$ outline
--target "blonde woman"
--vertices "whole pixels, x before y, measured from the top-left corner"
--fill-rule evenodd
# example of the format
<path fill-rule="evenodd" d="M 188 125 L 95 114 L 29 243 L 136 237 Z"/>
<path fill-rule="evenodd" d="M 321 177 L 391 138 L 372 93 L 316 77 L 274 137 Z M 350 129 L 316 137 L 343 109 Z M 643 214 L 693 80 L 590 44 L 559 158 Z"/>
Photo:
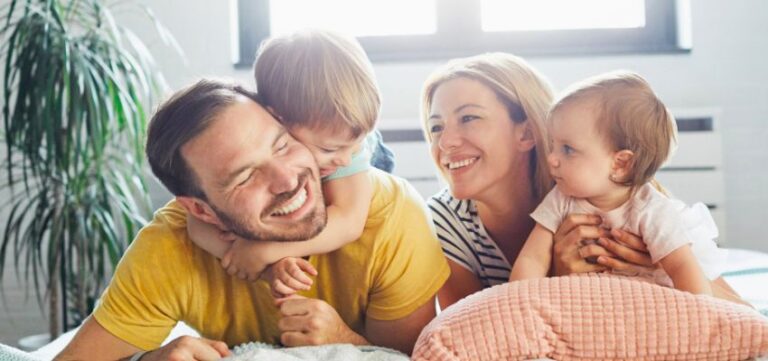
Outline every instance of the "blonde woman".
<path fill-rule="evenodd" d="M 451 269 L 451 276 L 439 293 L 440 304 L 443 309 L 473 292 L 508 281 L 511 266 L 515 261 L 535 223 L 529 215 L 554 185 L 547 169 L 548 144 L 544 119 L 553 99 L 551 88 L 543 77 L 522 59 L 508 54 L 494 53 L 454 60 L 432 74 L 425 84 L 422 99 L 423 124 L 433 159 L 449 187 L 428 200 L 439 238 Z M 553 268 L 549 273 L 557 275 L 604 270 L 608 268 L 630 271 L 650 267 L 652 263 L 641 239 L 631 234 L 616 230 L 611 234 L 599 227 L 601 219 L 595 215 L 573 214 L 567 217 L 554 234 Z M 602 237 L 610 240 L 603 246 L 583 241 Z"/>

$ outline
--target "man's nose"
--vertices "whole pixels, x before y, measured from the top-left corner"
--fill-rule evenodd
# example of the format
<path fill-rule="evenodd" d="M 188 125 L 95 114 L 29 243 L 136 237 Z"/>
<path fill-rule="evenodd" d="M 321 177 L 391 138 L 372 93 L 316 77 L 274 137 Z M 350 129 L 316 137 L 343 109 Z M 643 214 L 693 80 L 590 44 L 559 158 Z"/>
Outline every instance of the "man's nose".
<path fill-rule="evenodd" d="M 274 194 L 279 194 L 295 190 L 299 182 L 298 172 L 291 168 L 283 164 L 276 163 L 271 168 L 270 177 L 268 181 L 270 182 L 269 187 L 270 192 Z"/>

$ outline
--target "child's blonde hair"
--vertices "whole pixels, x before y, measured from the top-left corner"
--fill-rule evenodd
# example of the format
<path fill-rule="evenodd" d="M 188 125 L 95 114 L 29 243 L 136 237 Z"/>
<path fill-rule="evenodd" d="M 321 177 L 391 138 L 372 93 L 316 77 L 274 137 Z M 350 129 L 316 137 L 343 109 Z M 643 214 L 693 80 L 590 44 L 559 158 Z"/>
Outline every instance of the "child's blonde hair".
<path fill-rule="evenodd" d="M 646 80 L 636 73 L 625 71 L 615 71 L 589 78 L 573 85 L 566 90 L 551 108 L 549 119 L 560 109 L 567 105 L 581 101 L 591 101 L 595 104 L 597 120 L 596 124 L 597 132 L 603 136 L 613 151 L 630 150 L 634 154 L 628 177 L 619 183 L 629 186 L 639 186 L 653 180 L 653 176 L 668 158 L 676 142 L 676 123 L 671 113 L 656 95 Z"/>
<path fill-rule="evenodd" d="M 264 104 L 272 108 L 286 127 L 305 126 L 312 128 L 329 127 L 336 130 L 349 129 L 354 138 L 373 130 L 379 113 L 381 101 L 371 64 L 360 44 L 353 38 L 322 30 L 307 30 L 266 40 L 260 47 L 254 67 L 258 93 Z M 326 123 L 339 120 L 334 124 Z"/>
<path fill-rule="evenodd" d="M 549 145 L 545 123 L 547 111 L 553 100 L 553 94 L 550 86 L 546 79 L 521 58 L 507 53 L 488 53 L 471 57 L 452 60 L 443 67 L 435 71 L 425 82 L 422 93 L 422 123 L 426 138 L 430 143 L 432 139 L 427 124 L 434 93 L 440 85 L 447 81 L 458 78 L 465 78 L 478 81 L 491 89 L 506 107 L 512 121 L 519 124 L 527 121 L 534 138 L 536 146 L 530 153 L 529 163 L 534 197 L 540 202 L 553 186 L 553 180 L 549 173 L 546 157 L 549 152 Z"/>

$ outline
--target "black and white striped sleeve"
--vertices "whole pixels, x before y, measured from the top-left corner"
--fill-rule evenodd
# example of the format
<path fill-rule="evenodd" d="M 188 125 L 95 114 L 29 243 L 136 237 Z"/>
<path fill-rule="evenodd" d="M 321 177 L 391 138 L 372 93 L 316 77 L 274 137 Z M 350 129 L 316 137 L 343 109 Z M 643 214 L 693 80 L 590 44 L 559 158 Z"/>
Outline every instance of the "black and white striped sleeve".
<path fill-rule="evenodd" d="M 467 239 L 468 235 L 454 209 L 443 199 L 437 195 L 430 198 L 427 202 L 430 209 L 438 238 L 441 243 L 442 249 L 447 258 L 466 268 L 471 272 L 476 273 L 477 257 L 471 246 L 471 240 Z"/>

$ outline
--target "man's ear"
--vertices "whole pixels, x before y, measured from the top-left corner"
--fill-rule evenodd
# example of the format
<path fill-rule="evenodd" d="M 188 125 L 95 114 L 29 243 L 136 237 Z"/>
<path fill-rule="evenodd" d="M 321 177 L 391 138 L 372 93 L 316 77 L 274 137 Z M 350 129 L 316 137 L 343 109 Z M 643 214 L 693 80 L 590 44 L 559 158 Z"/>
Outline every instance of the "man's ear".
<path fill-rule="evenodd" d="M 631 173 L 631 171 L 634 161 L 634 153 L 630 150 L 624 149 L 614 153 L 613 158 L 611 173 L 611 179 L 616 182 L 625 182 L 627 178 Z"/>
<path fill-rule="evenodd" d="M 176 199 L 180 205 L 187 210 L 188 214 L 206 223 L 215 225 L 223 229 L 224 227 L 222 222 L 210 206 L 204 201 L 196 197 L 184 196 L 177 196 Z"/>
<path fill-rule="evenodd" d="M 518 142 L 518 148 L 521 152 L 525 152 L 529 151 L 535 147 L 536 143 L 535 137 L 529 121 L 526 121 L 520 124 L 516 124 L 514 134 Z"/>

